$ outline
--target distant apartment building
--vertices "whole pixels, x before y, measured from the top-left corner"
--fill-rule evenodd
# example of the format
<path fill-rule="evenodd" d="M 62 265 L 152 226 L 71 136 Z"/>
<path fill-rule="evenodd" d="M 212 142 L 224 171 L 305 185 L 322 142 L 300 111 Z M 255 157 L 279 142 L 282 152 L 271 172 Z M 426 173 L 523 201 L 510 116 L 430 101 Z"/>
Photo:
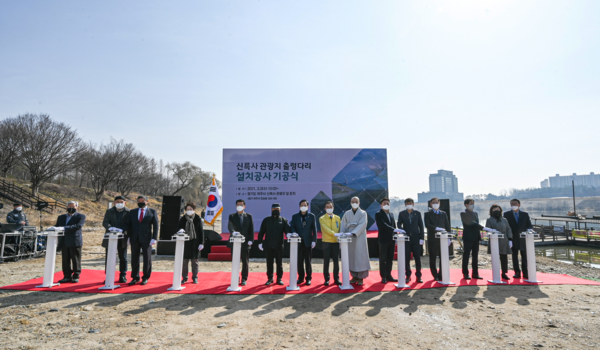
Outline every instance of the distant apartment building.
<path fill-rule="evenodd" d="M 418 194 L 418 202 L 427 202 L 433 197 L 437 197 L 441 199 L 450 199 L 450 201 L 464 201 L 464 194 L 458 192 L 458 182 L 457 178 L 452 171 L 442 170 L 438 170 L 437 174 L 430 174 L 429 179 L 429 192 L 423 192 Z"/>
<path fill-rule="evenodd" d="M 592 172 L 588 175 L 578 175 L 575 173 L 571 174 L 573 175 L 561 176 L 558 174 L 552 178 L 552 176 L 545 180 L 541 182 L 541 187 L 544 188 L 548 187 L 555 188 L 560 188 L 572 186 L 572 180 L 576 186 L 595 187 L 600 187 L 600 174 L 596 174 Z"/>

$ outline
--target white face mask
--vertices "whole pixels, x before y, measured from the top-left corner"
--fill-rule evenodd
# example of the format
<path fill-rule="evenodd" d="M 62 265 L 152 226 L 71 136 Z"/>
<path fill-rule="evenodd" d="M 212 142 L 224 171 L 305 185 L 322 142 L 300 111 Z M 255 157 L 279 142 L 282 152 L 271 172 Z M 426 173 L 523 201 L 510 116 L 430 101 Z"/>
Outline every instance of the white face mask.
<path fill-rule="evenodd" d="M 308 208 L 307 206 L 302 206 L 301 208 L 300 206 L 300 211 L 304 213 L 307 212 Z"/>
<path fill-rule="evenodd" d="M 432 204 L 432 208 L 435 210 L 438 210 L 440 205 L 438 204 Z"/>
<path fill-rule="evenodd" d="M 22 207 L 17 207 L 16 210 L 18 211 L 22 211 Z"/>
<path fill-rule="evenodd" d="M 406 205 L 406 209 L 408 210 L 412 210 L 413 209 L 413 205 Z"/>
<path fill-rule="evenodd" d="M 359 208 L 359 204 L 357 203 L 352 203 L 351 205 L 353 209 L 357 209 Z"/>
<path fill-rule="evenodd" d="M 333 213 L 333 209 L 331 208 L 327 208 L 326 211 L 328 214 L 332 214 Z"/>
<path fill-rule="evenodd" d="M 389 205 L 385 205 L 382 207 L 384 211 L 385 209 L 386 211 L 390 209 L 390 206 Z"/>
<path fill-rule="evenodd" d="M 520 207 L 518 206 L 511 206 L 511 209 L 514 211 L 518 211 Z"/>
<path fill-rule="evenodd" d="M 193 210 L 189 210 L 187 212 L 186 210 L 186 214 L 189 216 L 192 216 L 195 212 Z"/>
<path fill-rule="evenodd" d="M 115 206 L 117 209 L 123 209 L 125 205 L 123 204 L 125 203 L 116 203 Z"/>
<path fill-rule="evenodd" d="M 238 212 L 242 212 L 244 209 L 244 207 L 242 206 L 237 206 L 236 208 Z"/>
<path fill-rule="evenodd" d="M 468 208 L 469 210 L 473 211 L 475 206 L 473 205 L 469 205 Z"/>

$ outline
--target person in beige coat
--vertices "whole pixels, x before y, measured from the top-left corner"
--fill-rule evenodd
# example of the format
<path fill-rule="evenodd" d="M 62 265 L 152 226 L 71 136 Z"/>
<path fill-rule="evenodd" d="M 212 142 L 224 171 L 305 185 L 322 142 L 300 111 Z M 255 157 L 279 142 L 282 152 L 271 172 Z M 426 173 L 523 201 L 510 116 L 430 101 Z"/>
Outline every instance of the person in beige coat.
<path fill-rule="evenodd" d="M 502 275 L 502 279 L 508 280 L 510 278 L 507 276 L 508 268 L 508 254 L 511 254 L 512 250 L 511 251 L 512 246 L 513 234 L 507 219 L 503 217 L 503 213 L 502 209 L 499 205 L 495 204 L 490 207 L 490 218 L 487 219 L 486 223 L 486 227 L 496 230 L 503 234 L 503 238 L 499 238 L 498 241 Z M 490 252 L 490 245 L 488 245 L 488 255 Z"/>
<path fill-rule="evenodd" d="M 352 241 L 348 243 L 349 267 L 352 278 L 350 283 L 355 283 L 359 285 L 363 285 L 363 280 L 369 276 L 370 264 L 367 241 L 367 213 L 360 208 L 360 201 L 358 197 L 352 197 L 351 202 L 352 208 L 343 214 L 340 233 L 352 233 Z"/>

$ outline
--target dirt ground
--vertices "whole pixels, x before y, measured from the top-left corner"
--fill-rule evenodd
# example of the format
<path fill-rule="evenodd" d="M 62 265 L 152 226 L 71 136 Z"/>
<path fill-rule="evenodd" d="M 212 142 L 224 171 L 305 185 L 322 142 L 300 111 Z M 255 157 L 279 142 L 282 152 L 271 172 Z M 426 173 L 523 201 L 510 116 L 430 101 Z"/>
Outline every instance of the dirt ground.
<path fill-rule="evenodd" d="M 275 349 L 286 348 L 343 349 L 348 348 L 393 349 L 400 348 L 441 349 L 559 348 L 570 349 L 592 348 L 600 345 L 600 287 L 594 286 L 507 286 L 440 288 L 412 291 L 309 295 L 149 295 L 0 291 L 0 349 L 165 349 L 170 348 L 193 349 Z M 43 258 L 0 264 L 0 285 L 8 285 L 41 276 L 43 272 Z M 538 258 L 539 271 L 554 273 L 565 273 L 579 277 L 600 279 L 600 270 L 567 264 L 544 258 Z M 100 246 L 88 244 L 83 249 L 83 269 L 103 269 L 104 253 Z M 201 261 L 200 271 L 230 271 L 230 263 Z M 154 271 L 172 271 L 172 258 L 156 257 L 153 264 Z M 85 242 L 99 242 L 101 232 L 85 232 Z M 263 261 L 251 261 L 251 271 L 265 271 Z M 490 268 L 489 255 L 483 253 L 480 262 L 481 268 Z M 313 259 L 314 273 L 322 272 L 322 259 Z M 454 269 L 460 265 L 462 257 L 458 253 L 452 261 Z M 378 271 L 377 261 L 371 261 L 372 271 Z M 59 254 L 57 268 L 62 263 Z M 424 258 L 424 269 L 429 266 Z"/>

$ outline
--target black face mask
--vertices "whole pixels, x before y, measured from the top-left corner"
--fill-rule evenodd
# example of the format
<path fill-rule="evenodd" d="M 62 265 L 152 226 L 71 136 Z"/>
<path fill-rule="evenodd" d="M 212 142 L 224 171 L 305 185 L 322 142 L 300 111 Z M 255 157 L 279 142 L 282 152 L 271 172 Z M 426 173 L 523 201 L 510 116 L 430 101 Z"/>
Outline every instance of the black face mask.
<path fill-rule="evenodd" d="M 67 212 L 70 214 L 74 214 L 77 210 L 76 208 L 67 208 Z"/>
<path fill-rule="evenodd" d="M 492 217 L 496 218 L 500 218 L 501 216 L 501 211 L 492 211 Z"/>
<path fill-rule="evenodd" d="M 276 218 L 280 216 L 280 210 L 273 210 L 272 212 L 272 216 Z"/>
<path fill-rule="evenodd" d="M 142 202 L 143 203 L 138 203 L 138 207 L 140 208 L 144 208 L 146 205 L 146 203 Z"/>

